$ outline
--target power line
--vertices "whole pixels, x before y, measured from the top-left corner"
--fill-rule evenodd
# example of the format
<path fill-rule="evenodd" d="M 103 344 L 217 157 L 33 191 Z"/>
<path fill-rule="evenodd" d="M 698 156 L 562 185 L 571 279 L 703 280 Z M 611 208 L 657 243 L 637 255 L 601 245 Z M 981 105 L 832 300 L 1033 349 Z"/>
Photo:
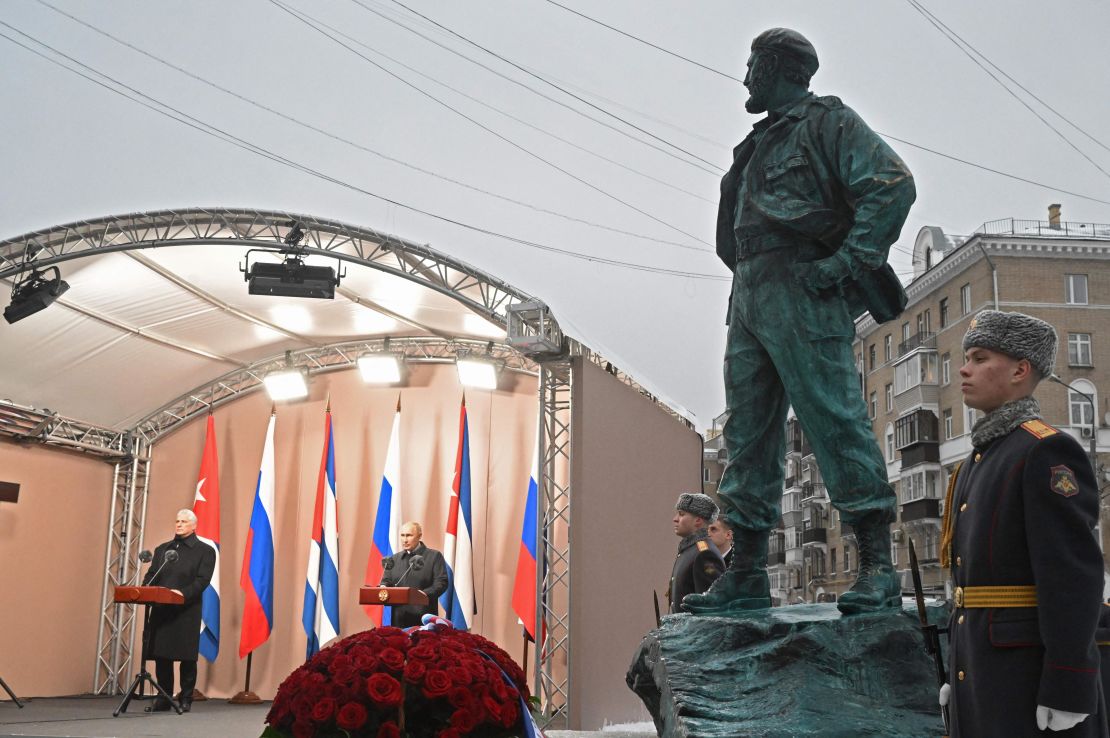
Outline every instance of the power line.
<path fill-rule="evenodd" d="M 232 145 L 314 177 L 418 214 L 465 229 L 528 247 L 591 262 L 635 270 L 681 277 L 717 281 L 729 281 L 732 277 L 663 268 L 580 253 L 505 234 L 444 216 L 376 193 L 326 174 L 245 140 L 165 103 L 104 73 L 97 70 L 11 25 L 1 20 L 0 25 L 13 31 L 66 60 L 108 81 L 111 85 L 64 64 L 4 33 L 0 33 L 0 37 L 59 67 L 163 116 Z"/>
<path fill-rule="evenodd" d="M 1110 173 L 1088 155 L 1034 108 L 1000 80 L 997 75 L 985 66 L 971 51 L 979 52 L 969 45 L 967 49 L 948 33 L 942 25 L 914 0 L 906 0 L 910 5 L 941 33 L 1008 93 L 1063 141 L 1105 176 L 1110 180 Z"/>
<path fill-rule="evenodd" d="M 548 3 L 628 38 L 666 54 L 691 64 L 702 69 L 736 82 L 742 82 L 743 80 L 667 49 L 587 15 L 553 0 L 544 0 Z"/>
<path fill-rule="evenodd" d="M 554 83 L 518 64 L 422 14 L 414 10 L 398 0 L 390 0 L 395 4 L 407 10 L 411 13 L 431 23 L 470 45 L 496 58 L 518 70 L 550 86 L 607 116 L 619 121 L 647 136 L 714 168 L 722 173 L 725 171 L 717 165 L 692 153 L 673 143 L 617 115 Z"/>
<path fill-rule="evenodd" d="M 593 123 L 601 126 L 633 141 L 657 151 L 675 160 L 704 172 L 717 176 L 722 170 L 714 164 L 712 169 L 682 157 L 667 148 L 637 137 L 620 127 L 594 117 L 585 111 L 547 94 L 533 87 L 432 38 L 398 20 L 368 6 L 359 0 L 350 0 L 356 5 L 366 11 L 408 32 L 449 53 L 498 77 Z M 314 18 L 321 25 L 358 45 L 368 48 L 361 42 L 336 29 Z"/>
<path fill-rule="evenodd" d="M 401 160 L 335 134 L 261 103 L 220 85 L 160 57 L 54 6 L 45 0 L 35 0 L 40 4 L 69 19 L 119 44 L 207 86 L 282 119 L 362 151 L 417 172 L 512 204 L 581 224 L 619 234 L 654 242 L 697 251 L 707 251 L 701 248 L 620 229 L 549 209 L 486 190 Z"/>
<path fill-rule="evenodd" d="M 935 15 L 920 3 L 912 3 L 918 11 L 924 13 L 971 50 L 984 61 L 1008 80 L 1077 131 L 1105 150 L 1110 151 L 1110 147 L 1082 128 L 1019 82 L 994 63 L 971 44 L 964 39 Z"/>
<path fill-rule="evenodd" d="M 532 151 L 532 150 L 495 131 L 479 121 L 469 116 L 376 62 L 329 33 L 314 23 L 309 16 L 287 6 L 279 0 L 268 0 L 274 5 L 328 39 L 341 46 L 381 71 L 427 98 L 527 155 L 602 195 L 667 228 L 708 246 L 712 245 L 696 236 L 624 200 Z"/>

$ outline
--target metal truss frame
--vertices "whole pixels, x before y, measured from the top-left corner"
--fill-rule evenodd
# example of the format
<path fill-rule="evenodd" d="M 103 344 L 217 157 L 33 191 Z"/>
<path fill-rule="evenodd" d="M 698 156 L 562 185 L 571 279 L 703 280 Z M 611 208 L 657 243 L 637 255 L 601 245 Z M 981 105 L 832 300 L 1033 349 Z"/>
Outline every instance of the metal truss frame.
<path fill-rule="evenodd" d="M 571 657 L 570 645 L 571 627 L 570 585 L 571 571 L 569 536 L 571 524 L 571 401 L 573 390 L 571 362 L 565 361 L 542 365 L 540 374 L 539 489 L 539 515 L 537 557 L 537 624 L 535 632 L 543 635 L 537 648 L 534 681 L 543 712 L 543 728 L 569 729 Z"/>
<path fill-rule="evenodd" d="M 115 586 L 133 584 L 139 572 L 138 555 L 143 543 L 149 485 L 150 447 L 143 439 L 137 438 L 130 442 L 128 457 L 119 460 L 115 466 L 110 524 L 105 555 L 105 568 L 92 693 L 114 695 L 122 692 L 128 682 L 133 656 L 138 607 L 132 604 L 118 604 L 114 602 Z"/>
<path fill-rule="evenodd" d="M 39 410 L 0 400 L 0 437 L 6 437 L 18 443 L 39 443 L 110 459 L 121 459 L 127 456 L 130 448 L 130 439 L 128 433 L 98 426 L 62 416 L 47 410 Z"/>

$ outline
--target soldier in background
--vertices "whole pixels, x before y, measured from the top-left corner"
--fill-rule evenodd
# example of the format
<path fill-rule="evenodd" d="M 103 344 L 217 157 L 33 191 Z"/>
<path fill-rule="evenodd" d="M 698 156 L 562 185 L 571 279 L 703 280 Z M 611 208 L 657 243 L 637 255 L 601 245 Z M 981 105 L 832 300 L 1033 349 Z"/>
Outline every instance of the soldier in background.
<path fill-rule="evenodd" d="M 681 538 L 673 568 L 668 593 L 670 613 L 679 613 L 679 605 L 687 594 L 705 592 L 726 567 L 717 546 L 709 539 L 707 527 L 717 516 L 718 508 L 711 498 L 702 493 L 682 493 L 677 501 L 673 521 L 675 534 Z"/>

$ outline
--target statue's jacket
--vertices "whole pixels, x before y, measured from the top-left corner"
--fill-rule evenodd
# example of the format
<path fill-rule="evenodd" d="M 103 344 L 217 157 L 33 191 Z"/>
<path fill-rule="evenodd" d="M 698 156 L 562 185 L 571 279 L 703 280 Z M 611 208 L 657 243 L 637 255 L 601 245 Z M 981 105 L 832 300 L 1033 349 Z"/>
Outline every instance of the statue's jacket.
<path fill-rule="evenodd" d="M 949 630 L 952 738 L 1006 738 L 1041 735 L 1034 722 L 1037 705 L 1091 716 L 1072 729 L 1050 735 L 1107 737 L 1107 718 L 1100 678 L 1100 658 L 1096 632 L 1103 610 L 1103 561 L 1095 535 L 1099 506 L 1098 491 L 1091 465 L 1076 440 L 1036 419 L 976 448 L 960 466 L 946 502 L 945 523 L 947 546 L 944 557 L 951 570 L 955 599 Z M 1035 606 L 967 606 L 978 593 L 997 597 L 1035 598 Z M 1011 590 L 981 590 L 977 587 L 1015 587 Z"/>
<path fill-rule="evenodd" d="M 822 242 L 832 253 L 843 248 L 860 267 L 860 273 L 844 291 L 853 318 L 868 309 L 879 323 L 896 317 L 906 305 L 905 291 L 887 262 L 889 247 L 896 241 L 916 193 L 911 174 L 902 160 L 855 112 L 834 96 L 817 96 L 810 93 L 772 122 L 770 115 L 756 123 L 751 133 L 735 148 L 733 164 L 722 180 L 717 229 L 717 254 L 731 270 L 735 268 L 738 256 L 734 227 L 738 193 L 743 183 L 756 208 L 767 220 L 799 236 Z"/>

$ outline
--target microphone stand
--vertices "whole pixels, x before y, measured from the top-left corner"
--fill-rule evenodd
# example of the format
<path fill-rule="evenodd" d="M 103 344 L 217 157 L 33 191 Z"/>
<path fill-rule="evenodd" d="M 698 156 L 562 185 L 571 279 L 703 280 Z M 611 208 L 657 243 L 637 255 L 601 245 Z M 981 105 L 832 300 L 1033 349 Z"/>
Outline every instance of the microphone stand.
<path fill-rule="evenodd" d="M 146 664 L 149 659 L 148 646 L 154 635 L 150 627 L 151 608 L 150 604 L 144 602 L 144 624 L 140 670 L 136 675 L 122 701 L 113 713 L 113 717 L 118 717 L 121 713 L 126 711 L 129 704 L 143 688 L 148 681 L 159 695 L 167 700 L 177 714 L 181 715 L 183 711 L 178 703 L 164 690 L 147 670 Z M 178 556 L 176 550 L 170 549 L 164 553 L 162 563 L 151 578 L 149 586 L 153 586 L 159 575 L 166 564 L 177 560 Z"/>

